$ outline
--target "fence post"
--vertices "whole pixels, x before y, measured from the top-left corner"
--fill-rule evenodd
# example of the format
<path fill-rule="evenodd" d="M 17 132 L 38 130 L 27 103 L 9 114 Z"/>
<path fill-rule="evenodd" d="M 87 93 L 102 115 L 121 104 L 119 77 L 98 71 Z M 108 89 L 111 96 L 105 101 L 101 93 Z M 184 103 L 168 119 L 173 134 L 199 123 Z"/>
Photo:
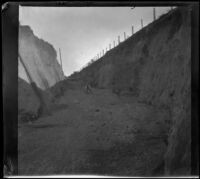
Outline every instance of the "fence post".
<path fill-rule="evenodd" d="M 134 33 L 134 26 L 132 26 L 132 36 Z"/>
<path fill-rule="evenodd" d="M 156 10 L 157 9 L 153 8 L 153 19 L 155 22 L 156 18 Z"/>
<path fill-rule="evenodd" d="M 143 19 L 141 19 L 141 28 L 143 28 Z"/>
<path fill-rule="evenodd" d="M 118 36 L 118 44 L 120 44 L 120 36 Z"/>
<path fill-rule="evenodd" d="M 59 49 L 60 61 L 60 63 L 62 71 L 63 71 L 62 62 L 61 51 L 60 47 Z"/>

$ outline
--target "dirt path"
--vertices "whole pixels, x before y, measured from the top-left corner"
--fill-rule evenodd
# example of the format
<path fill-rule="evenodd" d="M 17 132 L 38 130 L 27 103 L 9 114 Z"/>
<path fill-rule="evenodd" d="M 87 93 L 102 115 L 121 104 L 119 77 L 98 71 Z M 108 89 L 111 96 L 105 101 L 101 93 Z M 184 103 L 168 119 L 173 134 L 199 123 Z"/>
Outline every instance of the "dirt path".
<path fill-rule="evenodd" d="M 162 172 L 163 159 L 166 148 L 165 140 L 167 128 L 164 122 L 168 117 L 166 111 L 158 111 L 152 107 L 137 102 L 137 99 L 125 97 L 120 98 L 108 90 L 94 90 L 94 94 L 86 94 L 80 90 L 68 90 L 61 98 L 57 100 L 57 103 L 64 106 L 62 109 L 52 112 L 52 116 L 43 117 L 31 124 L 22 125 L 19 129 L 19 173 L 24 175 L 33 174 L 37 175 L 40 174 L 90 174 L 113 175 L 149 175 Z"/>

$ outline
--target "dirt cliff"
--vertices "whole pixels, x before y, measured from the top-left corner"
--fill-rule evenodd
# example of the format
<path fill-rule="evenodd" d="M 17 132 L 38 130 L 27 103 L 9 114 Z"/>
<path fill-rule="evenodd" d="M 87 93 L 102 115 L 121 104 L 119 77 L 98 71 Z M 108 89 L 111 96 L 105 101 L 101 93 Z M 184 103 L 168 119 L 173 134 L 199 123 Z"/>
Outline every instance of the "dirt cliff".
<path fill-rule="evenodd" d="M 35 36 L 32 30 L 29 26 L 21 26 L 20 24 L 19 29 L 19 52 L 26 66 L 26 67 L 37 86 L 41 88 L 41 89 L 45 89 L 53 85 L 59 81 L 64 79 L 64 74 L 60 65 L 57 60 L 57 54 L 53 46 L 47 42 Z M 26 74 L 21 63 L 19 61 L 19 76 L 24 79 L 27 79 Z"/>
<path fill-rule="evenodd" d="M 106 55 L 84 69 L 79 73 L 71 77 L 80 77 L 85 82 L 90 82 L 93 87 L 111 89 L 119 94 L 136 96 L 140 102 L 154 106 L 159 109 L 167 109 L 170 116 L 168 122 L 170 125 L 170 129 L 168 132 L 168 145 L 164 163 L 166 174 L 178 174 L 178 175 L 190 173 L 190 168 L 191 124 L 191 103 L 190 99 L 191 91 L 191 18 L 190 9 L 184 7 L 175 9 L 142 29 L 122 43 L 105 54 Z"/>
<path fill-rule="evenodd" d="M 18 80 L 18 118 L 19 124 L 27 122 L 32 122 L 30 121 L 36 120 L 44 114 L 41 114 L 43 108 L 46 107 L 48 108 L 53 104 L 52 101 L 51 93 L 49 93 L 41 89 L 36 86 L 37 90 L 37 93 L 33 87 L 34 84 L 30 84 L 24 80 L 19 77 Z M 46 112 L 45 112 L 46 114 L 48 113 Z"/>

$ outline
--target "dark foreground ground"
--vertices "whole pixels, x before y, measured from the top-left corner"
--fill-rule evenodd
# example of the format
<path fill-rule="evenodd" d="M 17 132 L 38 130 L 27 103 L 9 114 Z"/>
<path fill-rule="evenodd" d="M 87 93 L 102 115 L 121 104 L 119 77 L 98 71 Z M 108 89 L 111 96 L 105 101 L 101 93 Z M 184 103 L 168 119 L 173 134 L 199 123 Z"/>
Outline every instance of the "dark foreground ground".
<path fill-rule="evenodd" d="M 76 174 L 116 175 L 132 175 L 136 176 L 141 175 L 163 175 L 164 155 L 167 146 L 166 139 L 166 134 L 168 129 L 166 124 L 169 117 L 166 111 L 157 110 L 152 106 L 138 102 L 137 98 L 124 96 L 119 97 L 108 90 L 102 89 L 97 89 L 93 90 L 93 94 L 86 94 L 83 90 L 77 89 L 69 90 L 60 98 L 55 102 L 60 105 L 60 109 L 53 111 L 51 115 L 39 119 L 30 124 L 26 123 L 19 126 L 19 175 Z"/>

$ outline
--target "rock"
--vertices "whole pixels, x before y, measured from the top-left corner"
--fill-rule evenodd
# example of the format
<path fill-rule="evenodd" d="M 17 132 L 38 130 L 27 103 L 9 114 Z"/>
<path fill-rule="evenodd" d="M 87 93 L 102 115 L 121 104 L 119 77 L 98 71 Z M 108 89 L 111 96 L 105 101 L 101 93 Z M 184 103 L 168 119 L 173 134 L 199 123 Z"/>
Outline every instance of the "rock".
<path fill-rule="evenodd" d="M 35 36 L 32 30 L 29 26 L 21 26 L 20 24 L 19 29 L 19 52 L 25 64 L 27 69 L 29 72 L 32 79 L 37 85 L 40 89 L 45 89 L 64 79 L 64 74 L 61 67 L 58 62 L 57 58 L 57 54 L 53 46 L 49 43 Z M 29 81 L 25 72 L 24 68 L 20 62 L 19 60 L 19 67 L 18 65 L 19 71 L 19 76 L 27 81 Z"/>

